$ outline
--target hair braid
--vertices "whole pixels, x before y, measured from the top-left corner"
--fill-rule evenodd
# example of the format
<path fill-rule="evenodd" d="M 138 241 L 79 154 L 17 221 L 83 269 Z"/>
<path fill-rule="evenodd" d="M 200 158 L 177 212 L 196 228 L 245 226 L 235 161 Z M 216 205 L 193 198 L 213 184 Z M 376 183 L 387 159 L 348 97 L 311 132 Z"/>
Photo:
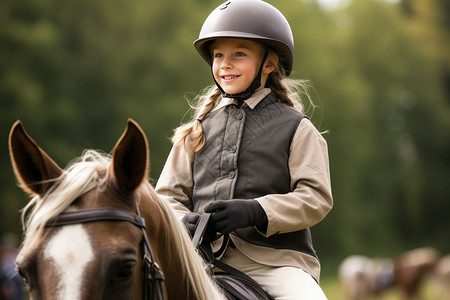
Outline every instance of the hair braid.
<path fill-rule="evenodd" d="M 310 82 L 307 80 L 291 79 L 286 77 L 282 68 L 278 67 L 276 70 L 269 74 L 266 84 L 276 96 L 279 102 L 283 103 L 287 105 L 295 108 L 301 112 L 303 112 L 304 108 L 303 103 L 304 100 L 313 107 L 315 106 L 309 93 L 310 86 Z"/>
<path fill-rule="evenodd" d="M 204 146 L 205 142 L 205 138 L 202 127 L 201 123 L 205 116 L 216 107 L 221 95 L 220 91 L 215 85 L 206 89 L 205 88 L 206 92 L 196 97 L 197 105 L 190 105 L 195 111 L 194 117 L 192 121 L 177 128 L 175 130 L 174 134 L 172 138 L 172 143 L 175 145 L 184 144 L 187 136 L 190 135 L 193 144 L 193 148 L 194 152 L 200 151 Z"/>

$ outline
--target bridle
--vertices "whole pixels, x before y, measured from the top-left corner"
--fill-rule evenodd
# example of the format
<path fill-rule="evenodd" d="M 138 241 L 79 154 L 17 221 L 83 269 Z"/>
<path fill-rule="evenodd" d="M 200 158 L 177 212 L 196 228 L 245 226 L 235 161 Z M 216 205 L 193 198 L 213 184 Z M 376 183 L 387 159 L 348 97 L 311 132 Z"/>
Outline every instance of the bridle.
<path fill-rule="evenodd" d="M 142 230 L 143 238 L 142 247 L 144 266 L 144 300 L 164 300 L 163 284 L 164 278 L 163 273 L 155 260 L 153 252 L 145 230 L 146 226 L 145 221 L 141 216 L 139 206 L 137 206 L 137 214 L 125 210 L 114 208 L 100 208 L 85 210 L 70 212 L 64 212 L 48 222 L 46 227 L 51 227 L 102 221 L 124 221 L 129 222 L 138 227 Z"/>
<path fill-rule="evenodd" d="M 126 210 L 114 208 L 99 208 L 69 212 L 64 212 L 52 219 L 47 223 L 46 227 L 51 227 L 102 221 L 124 221 L 129 222 L 141 229 L 143 236 L 142 249 L 144 265 L 144 300 L 164 300 L 164 294 L 163 287 L 164 275 L 157 263 L 156 263 L 152 249 L 145 230 L 146 226 L 145 221 L 141 216 L 138 205 L 136 214 Z"/>

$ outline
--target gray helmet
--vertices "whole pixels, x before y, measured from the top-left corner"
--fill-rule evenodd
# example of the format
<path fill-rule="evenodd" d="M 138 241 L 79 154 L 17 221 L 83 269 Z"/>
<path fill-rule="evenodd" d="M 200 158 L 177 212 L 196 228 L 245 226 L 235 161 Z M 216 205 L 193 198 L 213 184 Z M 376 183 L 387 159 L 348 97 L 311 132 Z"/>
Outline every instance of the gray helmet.
<path fill-rule="evenodd" d="M 293 64 L 294 46 L 294 42 L 292 32 L 288 22 L 281 12 L 270 4 L 260 0 L 231 0 L 224 3 L 218 7 L 208 16 L 203 25 L 200 32 L 199 37 L 194 43 L 195 48 L 206 62 L 210 63 L 210 55 L 208 47 L 208 42 L 218 38 L 241 38 L 255 40 L 267 46 L 277 53 L 280 59 L 281 65 L 284 69 L 287 76 L 291 73 Z"/>

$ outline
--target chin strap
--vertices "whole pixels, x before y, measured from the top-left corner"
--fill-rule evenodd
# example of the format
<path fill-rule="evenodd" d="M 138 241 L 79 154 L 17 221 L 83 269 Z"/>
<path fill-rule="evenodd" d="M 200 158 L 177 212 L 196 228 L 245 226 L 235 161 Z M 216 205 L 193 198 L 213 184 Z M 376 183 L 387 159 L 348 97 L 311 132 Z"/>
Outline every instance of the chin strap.
<path fill-rule="evenodd" d="M 268 56 L 268 50 L 266 49 L 258 72 L 254 79 L 248 88 L 244 91 L 240 93 L 234 94 L 230 94 L 226 93 L 218 83 L 215 78 L 212 69 L 212 59 L 210 62 L 211 70 L 213 79 L 216 85 L 221 92 L 223 97 L 236 99 L 237 101 L 242 102 L 245 100 L 249 99 L 254 92 L 261 86 L 261 80 L 262 70 L 264 66 L 264 63 Z"/>

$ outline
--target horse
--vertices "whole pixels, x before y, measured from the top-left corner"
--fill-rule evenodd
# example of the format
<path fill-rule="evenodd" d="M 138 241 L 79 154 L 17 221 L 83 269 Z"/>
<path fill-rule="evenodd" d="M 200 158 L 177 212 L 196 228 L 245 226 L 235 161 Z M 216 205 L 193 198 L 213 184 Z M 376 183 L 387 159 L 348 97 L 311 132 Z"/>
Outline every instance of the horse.
<path fill-rule="evenodd" d="M 420 298 L 420 288 L 426 277 L 432 275 L 436 264 L 438 260 L 438 252 L 429 246 L 408 251 L 393 259 L 387 258 L 371 258 L 360 255 L 352 255 L 343 260 L 339 267 L 338 275 L 348 300 L 355 300 L 372 299 L 379 296 L 384 292 L 390 288 L 397 288 L 402 294 L 404 300 L 415 300 Z"/>
<path fill-rule="evenodd" d="M 439 259 L 436 264 L 435 269 L 433 275 L 433 282 L 436 289 L 440 295 L 439 299 L 446 300 L 450 300 L 450 254 L 447 254 Z"/>
<path fill-rule="evenodd" d="M 16 262 L 17 271 L 24 280 L 32 300 L 45 299 L 49 300 L 124 299 L 225 299 L 222 293 L 206 270 L 204 263 L 192 245 L 189 235 L 168 204 L 159 198 L 147 178 L 149 167 L 149 154 L 146 136 L 137 123 L 129 119 L 125 130 L 110 154 L 92 150 L 86 150 L 64 170 L 27 134 L 20 120 L 13 125 L 9 139 L 10 154 L 14 171 L 21 188 L 32 197 L 21 213 L 24 237 Z"/>

